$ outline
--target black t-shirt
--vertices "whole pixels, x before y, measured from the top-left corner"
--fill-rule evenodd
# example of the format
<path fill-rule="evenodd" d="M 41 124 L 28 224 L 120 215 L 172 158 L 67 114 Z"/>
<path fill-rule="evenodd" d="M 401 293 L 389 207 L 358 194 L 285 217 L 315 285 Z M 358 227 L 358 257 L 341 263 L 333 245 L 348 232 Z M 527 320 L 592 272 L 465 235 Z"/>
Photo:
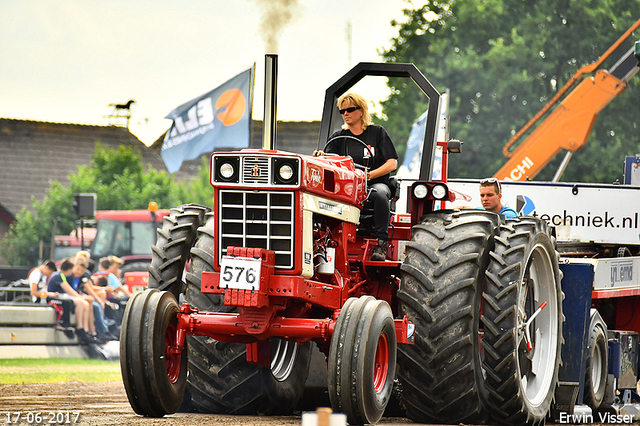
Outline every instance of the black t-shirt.
<path fill-rule="evenodd" d="M 351 136 L 361 140 L 370 148 L 373 158 L 370 158 L 367 166 L 369 170 L 374 170 L 380 167 L 389 159 L 397 159 L 398 155 L 394 146 L 387 132 L 382 126 L 376 125 L 370 125 L 359 135 L 354 135 L 349 129 L 343 129 L 331 135 L 329 139 L 330 140 L 340 136 Z M 328 145 L 325 152 L 351 156 L 356 164 L 364 165 L 364 155 L 370 155 L 368 150 L 361 144 L 354 140 L 349 138 L 339 138 Z M 377 183 L 388 183 L 390 174 L 386 174 L 368 182 L 368 186 Z"/>
<path fill-rule="evenodd" d="M 81 294 L 88 294 L 85 290 L 85 283 L 89 281 L 92 285 L 94 283 L 93 282 L 91 278 L 91 274 L 87 271 L 86 270 L 82 277 L 78 278 L 72 277 L 70 281 L 71 286 L 73 287 L 75 283 L 77 287 L 74 287 L 77 292 Z"/>

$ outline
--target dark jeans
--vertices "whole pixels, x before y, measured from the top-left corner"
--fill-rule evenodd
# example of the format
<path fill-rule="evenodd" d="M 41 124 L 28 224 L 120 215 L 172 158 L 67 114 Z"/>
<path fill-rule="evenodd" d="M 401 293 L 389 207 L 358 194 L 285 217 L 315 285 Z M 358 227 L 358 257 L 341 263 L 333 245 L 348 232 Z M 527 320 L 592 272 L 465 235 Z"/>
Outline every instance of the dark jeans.
<path fill-rule="evenodd" d="M 389 204 L 392 195 L 389 186 L 384 183 L 374 183 L 371 187 L 375 189 L 365 207 L 373 208 L 373 217 L 374 237 L 380 240 L 387 241 L 388 239 L 388 230 L 390 218 L 390 208 Z"/>

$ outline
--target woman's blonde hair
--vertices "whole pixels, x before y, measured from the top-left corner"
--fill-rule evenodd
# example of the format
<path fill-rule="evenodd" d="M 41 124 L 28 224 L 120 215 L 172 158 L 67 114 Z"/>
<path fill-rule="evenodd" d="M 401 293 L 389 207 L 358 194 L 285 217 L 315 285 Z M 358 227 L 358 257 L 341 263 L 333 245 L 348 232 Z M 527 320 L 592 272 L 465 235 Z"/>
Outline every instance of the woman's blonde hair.
<path fill-rule="evenodd" d="M 362 110 L 363 114 L 361 118 L 361 123 L 364 131 L 368 126 L 372 124 L 371 116 L 370 116 L 367 103 L 364 97 L 356 93 L 346 92 L 338 98 L 337 107 L 340 109 L 343 103 L 347 102 L 351 102 Z M 342 126 L 343 129 L 347 129 L 348 127 L 345 122 Z"/>

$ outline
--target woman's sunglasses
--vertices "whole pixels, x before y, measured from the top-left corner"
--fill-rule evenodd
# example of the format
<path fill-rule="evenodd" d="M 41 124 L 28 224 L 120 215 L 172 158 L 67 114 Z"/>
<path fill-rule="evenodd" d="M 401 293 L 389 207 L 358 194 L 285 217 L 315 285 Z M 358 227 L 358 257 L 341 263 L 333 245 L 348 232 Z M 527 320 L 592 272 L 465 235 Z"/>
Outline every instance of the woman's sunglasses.
<path fill-rule="evenodd" d="M 350 107 L 343 109 L 339 109 L 339 113 L 342 115 L 344 115 L 346 112 L 351 113 L 352 113 L 357 110 L 362 109 L 359 107 Z"/>

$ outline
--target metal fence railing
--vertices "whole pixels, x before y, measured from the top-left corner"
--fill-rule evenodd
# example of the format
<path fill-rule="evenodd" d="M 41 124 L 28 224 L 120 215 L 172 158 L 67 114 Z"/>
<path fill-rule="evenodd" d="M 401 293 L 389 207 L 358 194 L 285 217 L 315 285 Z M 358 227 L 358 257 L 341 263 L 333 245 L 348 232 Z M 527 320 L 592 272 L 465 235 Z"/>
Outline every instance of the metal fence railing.
<path fill-rule="evenodd" d="M 23 304 L 32 303 L 32 298 L 29 285 L 19 281 L 16 282 L 8 284 L 10 285 L 0 287 L 0 303 Z"/>

